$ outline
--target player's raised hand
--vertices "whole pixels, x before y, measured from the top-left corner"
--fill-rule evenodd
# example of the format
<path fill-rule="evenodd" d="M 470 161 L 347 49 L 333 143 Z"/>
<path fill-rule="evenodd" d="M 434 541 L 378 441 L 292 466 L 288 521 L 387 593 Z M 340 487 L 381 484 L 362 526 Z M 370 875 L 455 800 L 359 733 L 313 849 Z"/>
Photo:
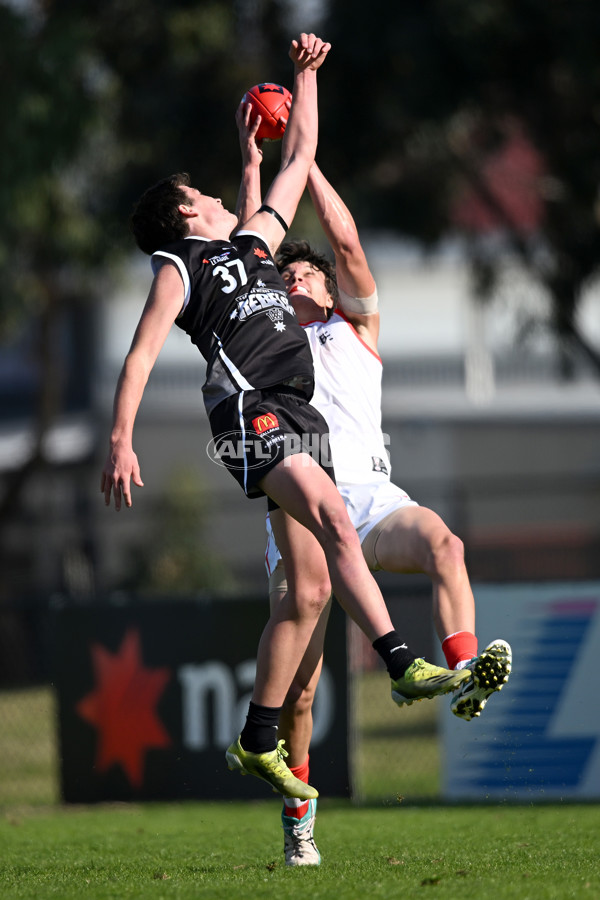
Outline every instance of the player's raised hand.
<path fill-rule="evenodd" d="M 236 119 L 243 162 L 258 165 L 262 162 L 263 155 L 262 146 L 262 140 L 256 140 L 256 134 L 263 118 L 259 114 L 252 123 L 252 107 L 251 103 L 242 100 L 236 111 Z"/>
<path fill-rule="evenodd" d="M 331 48 L 331 44 L 324 41 L 313 33 L 301 33 L 297 39 L 292 40 L 289 53 L 290 57 L 297 67 L 301 69 L 309 69 L 316 70 L 321 66 Z"/>

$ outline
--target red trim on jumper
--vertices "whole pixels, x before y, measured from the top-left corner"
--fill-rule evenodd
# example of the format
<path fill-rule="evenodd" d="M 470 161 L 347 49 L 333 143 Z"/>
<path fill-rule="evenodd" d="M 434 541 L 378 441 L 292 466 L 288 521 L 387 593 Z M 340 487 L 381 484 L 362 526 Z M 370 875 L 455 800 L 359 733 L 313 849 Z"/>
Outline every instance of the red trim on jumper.
<path fill-rule="evenodd" d="M 333 315 L 337 315 L 349 326 L 356 337 L 366 350 L 382 364 L 382 360 L 378 353 L 371 348 L 361 337 L 352 323 L 344 313 L 340 309 L 336 308 L 334 311 Z M 318 320 L 312 320 L 308 322 L 301 323 L 304 328 L 309 326 L 318 324 L 321 325 L 326 325 L 329 320 L 325 321 L 316 319 Z"/>

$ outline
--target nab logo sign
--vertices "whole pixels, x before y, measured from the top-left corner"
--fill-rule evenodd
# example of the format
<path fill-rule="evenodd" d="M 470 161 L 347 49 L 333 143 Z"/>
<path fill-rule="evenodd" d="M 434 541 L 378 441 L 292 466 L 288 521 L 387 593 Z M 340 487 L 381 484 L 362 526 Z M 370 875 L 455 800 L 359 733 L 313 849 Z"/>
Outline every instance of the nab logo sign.
<path fill-rule="evenodd" d="M 59 607 L 53 619 L 55 676 L 59 710 L 61 796 L 66 803 L 88 803 L 102 801 L 268 798 L 271 790 L 260 778 L 242 778 L 228 771 L 224 751 L 242 730 L 255 682 L 256 652 L 268 605 L 263 598 L 173 600 L 169 597 L 148 602 L 144 598 L 117 606 L 108 603 Z M 350 778 L 347 739 L 349 725 L 347 697 L 346 620 L 341 608 L 333 607 L 325 641 L 326 660 L 314 699 L 311 771 L 316 783 L 327 784 L 327 796 L 349 796 Z"/>
<path fill-rule="evenodd" d="M 214 747 L 224 750 L 231 741 L 232 737 L 242 730 L 252 694 L 256 669 L 256 661 L 252 659 L 239 664 L 233 669 L 218 660 L 182 666 L 177 672 L 182 691 L 182 740 L 185 750 L 200 751 Z M 333 714 L 335 705 L 333 677 L 324 665 L 315 696 L 311 746 L 318 746 L 325 738 L 333 726 Z"/>

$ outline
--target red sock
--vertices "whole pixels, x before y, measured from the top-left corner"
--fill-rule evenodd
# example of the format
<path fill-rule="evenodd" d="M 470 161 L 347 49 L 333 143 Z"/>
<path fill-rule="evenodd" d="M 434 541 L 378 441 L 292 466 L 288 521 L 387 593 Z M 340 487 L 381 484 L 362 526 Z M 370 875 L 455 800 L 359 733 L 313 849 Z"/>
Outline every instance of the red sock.
<path fill-rule="evenodd" d="M 286 797 L 284 800 L 284 815 L 300 819 L 306 814 L 309 805 L 309 801 L 304 801 L 300 799 Z M 296 778 L 307 784 L 309 783 L 309 755 L 301 766 L 290 767 L 290 770 Z"/>
<path fill-rule="evenodd" d="M 477 639 L 475 635 L 467 631 L 460 631 L 446 637 L 442 643 L 442 648 L 447 662 L 448 668 L 454 670 L 461 661 L 470 660 L 477 656 Z"/>

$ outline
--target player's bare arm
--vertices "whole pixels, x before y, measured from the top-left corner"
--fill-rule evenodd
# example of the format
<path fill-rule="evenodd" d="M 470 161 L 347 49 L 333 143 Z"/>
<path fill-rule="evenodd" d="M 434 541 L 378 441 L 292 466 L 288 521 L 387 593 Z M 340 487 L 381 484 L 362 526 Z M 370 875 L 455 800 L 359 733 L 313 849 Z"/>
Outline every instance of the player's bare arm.
<path fill-rule="evenodd" d="M 109 451 L 101 476 L 101 491 L 104 495 L 106 506 L 110 505 L 112 492 L 116 511 L 120 510 L 123 501 L 128 508 L 132 506 L 131 485 L 143 486 L 138 460 L 133 448 L 133 433 L 134 423 L 148 378 L 173 323 L 181 309 L 183 301 L 183 286 L 180 275 L 173 265 L 167 264 L 162 266 L 155 278 L 120 375 L 116 391 Z"/>
<path fill-rule="evenodd" d="M 263 158 L 262 141 L 257 141 L 256 136 L 261 120 L 261 115 L 257 116 L 254 122 L 251 121 L 252 108 L 251 104 L 242 100 L 236 112 L 236 122 L 238 130 L 242 160 L 242 176 L 236 206 L 236 210 L 239 226 L 243 226 L 258 210 L 261 204 L 261 189 L 260 166 Z"/>
<path fill-rule="evenodd" d="M 302 34 L 297 41 L 291 41 L 290 56 L 294 63 L 294 75 L 293 98 L 288 122 L 282 143 L 282 159 L 280 169 L 264 199 L 265 205 L 275 210 L 289 227 L 305 187 L 309 169 L 316 151 L 318 132 L 317 85 L 316 75 L 331 46 L 313 34 Z M 246 226 L 263 234 L 273 254 L 285 236 L 285 230 L 276 217 L 267 212 L 259 211 Z"/>
<path fill-rule="evenodd" d="M 379 332 L 380 317 L 377 311 L 367 310 L 370 304 L 364 304 L 366 310 L 361 312 L 360 298 L 371 298 L 376 290 L 375 281 L 369 267 L 359 236 L 355 221 L 344 201 L 323 174 L 315 162 L 311 167 L 308 178 L 308 188 L 321 225 L 334 253 L 336 264 L 336 275 L 340 294 L 339 305 L 362 337 L 376 351 Z M 352 304 L 344 298 L 357 298 Z"/>

